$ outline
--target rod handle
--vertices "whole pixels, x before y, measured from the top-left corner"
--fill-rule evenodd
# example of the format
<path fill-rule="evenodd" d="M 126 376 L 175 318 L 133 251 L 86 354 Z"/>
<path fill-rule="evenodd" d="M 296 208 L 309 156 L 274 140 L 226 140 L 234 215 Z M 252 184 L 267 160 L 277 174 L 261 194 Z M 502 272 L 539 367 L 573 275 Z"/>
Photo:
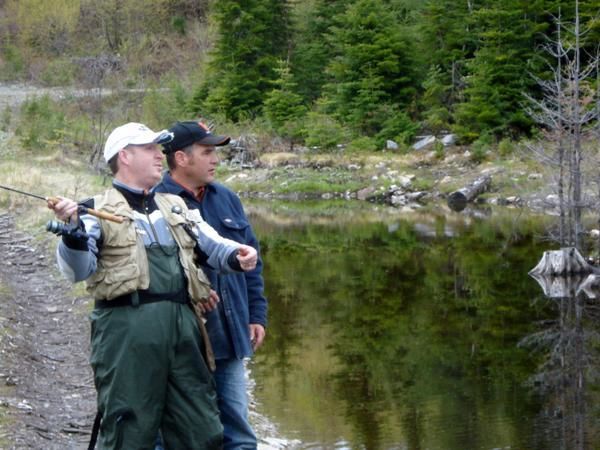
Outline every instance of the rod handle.
<path fill-rule="evenodd" d="M 80 205 L 79 212 L 85 214 L 89 214 L 98 218 L 108 220 L 117 223 L 123 223 L 124 217 L 111 214 L 106 212 L 93 209 L 81 206 Z M 46 197 L 46 201 L 51 204 L 54 205 L 60 201 L 60 199 L 56 197 Z"/>

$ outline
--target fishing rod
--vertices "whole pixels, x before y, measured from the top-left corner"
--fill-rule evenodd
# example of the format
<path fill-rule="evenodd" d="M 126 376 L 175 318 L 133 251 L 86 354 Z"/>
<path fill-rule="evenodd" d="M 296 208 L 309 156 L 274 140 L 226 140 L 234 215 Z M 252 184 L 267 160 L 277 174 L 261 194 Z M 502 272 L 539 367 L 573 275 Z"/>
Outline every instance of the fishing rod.
<path fill-rule="evenodd" d="M 86 207 L 83 205 L 78 205 L 78 214 L 89 214 L 98 218 L 107 220 L 118 223 L 122 223 L 124 221 L 123 217 Z M 8 186 L 0 185 L 0 188 L 5 190 L 10 191 L 38 199 L 43 200 L 52 205 L 57 204 L 61 199 L 57 197 L 46 197 L 32 193 L 16 189 Z"/>

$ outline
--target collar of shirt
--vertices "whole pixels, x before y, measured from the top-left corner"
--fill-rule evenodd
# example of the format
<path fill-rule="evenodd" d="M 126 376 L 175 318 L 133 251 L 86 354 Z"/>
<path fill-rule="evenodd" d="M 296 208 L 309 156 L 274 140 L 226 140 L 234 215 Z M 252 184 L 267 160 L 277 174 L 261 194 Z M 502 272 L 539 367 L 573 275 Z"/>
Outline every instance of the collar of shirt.
<path fill-rule="evenodd" d="M 201 203 L 204 197 L 206 190 L 206 186 L 200 187 L 197 192 L 191 191 L 179 183 L 168 173 L 164 175 L 164 179 L 178 188 L 179 188 L 179 195 L 182 193 L 195 200 L 196 202 Z"/>

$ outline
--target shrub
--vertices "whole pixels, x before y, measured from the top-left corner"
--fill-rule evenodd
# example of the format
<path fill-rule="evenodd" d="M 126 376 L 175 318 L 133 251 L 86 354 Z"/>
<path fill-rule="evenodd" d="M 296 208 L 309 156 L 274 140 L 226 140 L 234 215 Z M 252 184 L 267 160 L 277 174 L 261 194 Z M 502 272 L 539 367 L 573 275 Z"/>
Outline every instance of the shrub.
<path fill-rule="evenodd" d="M 16 46 L 8 44 L 3 47 L 2 56 L 3 62 L 0 66 L 0 78 L 4 81 L 12 81 L 20 78 L 25 69 L 25 63 L 22 55 Z"/>
<path fill-rule="evenodd" d="M 327 150 L 337 149 L 337 145 L 347 141 L 348 131 L 342 125 L 329 115 L 317 112 L 310 112 L 307 117 L 306 128 L 304 133 L 306 137 L 305 144 L 310 147 L 318 147 Z"/>
<path fill-rule="evenodd" d="M 515 147 L 515 143 L 511 140 L 507 138 L 503 138 L 500 142 L 498 146 L 498 151 L 499 155 L 504 156 L 508 156 L 514 153 Z"/>
<path fill-rule="evenodd" d="M 346 148 L 347 153 L 355 153 L 375 151 L 378 149 L 376 141 L 372 138 L 367 136 L 363 136 L 355 139 L 350 142 Z"/>
<path fill-rule="evenodd" d="M 58 140 L 64 135 L 67 128 L 67 121 L 64 112 L 52 101 L 48 95 L 40 97 L 35 97 L 24 102 L 21 108 L 18 127 L 17 125 L 16 134 L 20 139 L 23 146 L 30 149 L 45 149 L 49 144 Z"/>
<path fill-rule="evenodd" d="M 48 63 L 39 76 L 39 79 L 41 83 L 47 86 L 64 86 L 72 84 L 75 77 L 76 69 L 70 60 L 65 58 L 60 59 L 53 59 Z"/>
<path fill-rule="evenodd" d="M 491 135 L 486 133 L 481 135 L 471 146 L 471 155 L 470 159 L 474 162 L 479 163 L 485 160 L 488 151 L 493 143 L 493 139 Z"/>

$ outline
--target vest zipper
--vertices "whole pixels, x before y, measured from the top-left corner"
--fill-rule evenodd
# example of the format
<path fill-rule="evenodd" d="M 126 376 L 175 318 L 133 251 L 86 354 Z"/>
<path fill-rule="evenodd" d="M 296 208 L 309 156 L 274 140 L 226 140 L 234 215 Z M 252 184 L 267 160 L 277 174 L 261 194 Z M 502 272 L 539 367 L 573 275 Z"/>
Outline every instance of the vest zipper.
<path fill-rule="evenodd" d="M 158 233 L 156 231 L 154 225 L 151 220 L 149 216 L 149 210 L 148 206 L 147 197 L 144 197 L 143 202 L 143 204 L 144 212 L 148 220 L 149 225 L 152 231 L 152 232 L 156 245 L 161 245 L 159 241 Z"/>

